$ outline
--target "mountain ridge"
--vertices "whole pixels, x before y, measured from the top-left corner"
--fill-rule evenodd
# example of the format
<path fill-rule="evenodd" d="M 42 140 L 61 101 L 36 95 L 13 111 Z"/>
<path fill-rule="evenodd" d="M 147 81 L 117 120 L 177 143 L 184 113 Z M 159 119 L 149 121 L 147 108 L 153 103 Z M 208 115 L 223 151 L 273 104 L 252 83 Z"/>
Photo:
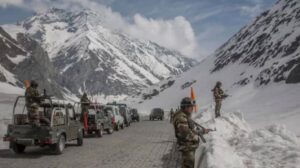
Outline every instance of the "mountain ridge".
<path fill-rule="evenodd" d="M 86 92 L 92 95 L 128 95 L 137 93 L 138 91 L 173 75 L 177 75 L 189 69 L 196 64 L 195 60 L 185 57 L 176 51 L 167 49 L 149 41 L 132 38 L 115 30 L 111 30 L 102 25 L 101 14 L 90 10 L 85 10 L 77 12 L 70 12 L 59 9 L 51 9 L 44 13 L 38 14 L 25 20 L 17 25 L 4 25 L 3 28 L 15 39 L 18 33 L 22 33 L 38 42 L 47 53 L 51 63 L 58 73 L 57 77 L 53 78 L 61 87 L 66 89 L 76 95 Z"/>

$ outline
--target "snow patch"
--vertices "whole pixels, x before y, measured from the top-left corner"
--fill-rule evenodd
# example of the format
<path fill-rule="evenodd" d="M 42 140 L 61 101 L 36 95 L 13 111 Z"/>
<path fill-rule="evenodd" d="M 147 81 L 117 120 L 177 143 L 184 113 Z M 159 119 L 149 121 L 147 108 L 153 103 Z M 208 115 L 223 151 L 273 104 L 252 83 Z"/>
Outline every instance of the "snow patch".
<path fill-rule="evenodd" d="M 14 63 L 14 64 L 18 64 L 26 59 L 26 56 L 20 55 L 15 56 L 17 57 L 11 57 L 7 55 L 6 55 L 8 59 Z"/>

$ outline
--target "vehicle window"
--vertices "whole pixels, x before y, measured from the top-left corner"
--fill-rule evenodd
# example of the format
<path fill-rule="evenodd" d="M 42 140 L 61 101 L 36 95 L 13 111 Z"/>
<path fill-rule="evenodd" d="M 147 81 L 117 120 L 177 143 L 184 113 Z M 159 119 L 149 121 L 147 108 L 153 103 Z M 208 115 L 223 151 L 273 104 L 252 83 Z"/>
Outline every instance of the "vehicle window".
<path fill-rule="evenodd" d="M 119 113 L 120 111 L 121 114 L 125 114 L 126 110 L 126 108 L 124 107 L 120 107 Z"/>
<path fill-rule="evenodd" d="M 104 112 L 102 111 L 97 111 L 96 113 L 99 118 L 104 118 Z"/>
<path fill-rule="evenodd" d="M 65 114 L 66 116 L 65 108 L 55 108 L 53 114 L 53 124 L 54 126 L 63 125 L 65 124 Z"/>
<path fill-rule="evenodd" d="M 96 110 L 94 109 L 88 109 L 90 115 L 91 114 L 96 114 Z"/>
<path fill-rule="evenodd" d="M 108 116 L 114 115 L 114 114 L 111 108 L 105 108 L 104 111 L 105 115 Z"/>

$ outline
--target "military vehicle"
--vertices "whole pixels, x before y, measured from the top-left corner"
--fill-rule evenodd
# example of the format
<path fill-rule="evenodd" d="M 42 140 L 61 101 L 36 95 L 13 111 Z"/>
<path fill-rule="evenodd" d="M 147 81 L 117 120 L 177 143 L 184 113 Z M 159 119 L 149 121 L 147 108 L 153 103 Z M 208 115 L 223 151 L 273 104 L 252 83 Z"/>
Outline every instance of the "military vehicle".
<path fill-rule="evenodd" d="M 130 110 L 128 107 L 124 106 L 119 106 L 121 115 L 123 116 L 126 127 L 129 127 L 130 126 L 132 121 L 131 117 Z"/>
<path fill-rule="evenodd" d="M 125 125 L 127 126 L 125 127 L 129 127 L 130 126 L 132 121 L 131 117 L 130 110 L 127 106 L 126 104 L 118 103 L 115 102 L 111 103 L 106 104 L 108 105 L 115 106 L 119 107 L 120 114 L 123 116 Z"/>
<path fill-rule="evenodd" d="M 112 114 L 108 112 L 104 112 L 103 106 L 101 106 L 98 104 L 91 104 L 89 109 L 88 110 L 88 127 L 87 132 L 88 134 L 92 134 L 95 133 L 98 137 L 102 137 L 103 136 L 103 132 L 105 131 L 109 134 L 111 134 L 113 133 Z"/>
<path fill-rule="evenodd" d="M 151 117 L 148 119 L 152 120 L 156 120 L 154 119 L 160 120 L 164 120 L 164 110 L 160 108 L 156 108 L 152 109 L 150 116 Z"/>
<path fill-rule="evenodd" d="M 75 112 L 73 106 L 70 104 L 66 104 L 62 101 L 58 101 L 54 103 L 52 98 L 46 97 L 41 98 L 41 102 L 39 108 L 41 125 L 39 126 L 34 125 L 29 122 L 27 109 L 25 103 L 25 96 L 19 96 L 16 100 L 13 109 L 13 115 L 12 124 L 8 124 L 7 132 L 4 138 L 4 141 L 9 141 L 11 149 L 16 153 L 24 153 L 26 146 L 49 146 L 52 151 L 57 154 L 61 154 L 63 152 L 66 143 L 77 139 L 77 145 L 79 146 L 83 145 L 83 128 L 80 122 L 76 120 Z M 43 122 L 47 119 L 47 120 L 51 122 Z"/>
<path fill-rule="evenodd" d="M 140 121 L 140 117 L 138 112 L 137 109 L 131 109 L 130 112 L 132 121 L 136 121 L 139 122 Z"/>
<path fill-rule="evenodd" d="M 124 129 L 125 126 L 124 119 L 120 113 L 119 108 L 118 106 L 106 105 L 104 108 L 104 113 L 112 114 L 112 119 L 111 121 L 114 128 L 114 130 L 118 131 L 121 129 L 119 128 Z"/>

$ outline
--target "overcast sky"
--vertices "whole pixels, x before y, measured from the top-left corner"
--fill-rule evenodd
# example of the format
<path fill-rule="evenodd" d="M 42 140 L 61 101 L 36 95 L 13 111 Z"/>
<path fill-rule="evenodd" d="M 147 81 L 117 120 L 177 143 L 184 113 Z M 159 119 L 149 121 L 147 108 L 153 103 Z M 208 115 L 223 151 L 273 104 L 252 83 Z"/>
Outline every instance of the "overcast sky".
<path fill-rule="evenodd" d="M 263 11 L 272 7 L 277 0 L 0 0 L 0 24 L 14 23 L 30 16 L 35 12 L 42 12 L 51 7 L 65 8 L 70 9 L 91 8 L 95 10 L 105 10 L 112 23 L 122 22 L 122 24 L 114 24 L 121 26 L 122 31 L 135 37 L 153 41 L 168 48 L 175 49 L 190 57 L 200 59 L 212 54 L 215 50 L 241 28 L 247 24 Z"/>

